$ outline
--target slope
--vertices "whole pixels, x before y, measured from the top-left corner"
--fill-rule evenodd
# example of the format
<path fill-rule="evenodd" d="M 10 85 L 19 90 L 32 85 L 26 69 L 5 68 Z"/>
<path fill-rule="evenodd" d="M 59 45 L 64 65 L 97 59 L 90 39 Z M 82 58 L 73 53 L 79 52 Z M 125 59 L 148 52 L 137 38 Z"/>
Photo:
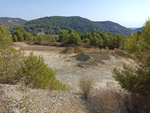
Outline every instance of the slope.
<path fill-rule="evenodd" d="M 25 22 L 26 22 L 28 21 L 18 18 L 14 18 L 4 17 L 0 17 L 0 25 L 1 25 L 6 28 L 10 30 L 11 31 L 14 27 L 25 24 Z"/>
<path fill-rule="evenodd" d="M 88 19 L 77 16 L 67 17 L 57 16 L 53 16 L 51 17 L 45 17 L 29 21 L 27 23 L 26 22 L 24 26 L 27 31 L 32 33 L 34 34 L 40 32 L 44 32 L 46 34 L 55 34 L 59 33 L 59 31 L 64 29 L 67 30 L 73 29 L 78 32 L 90 32 L 94 29 L 96 29 L 98 31 L 108 32 L 115 33 L 122 33 L 126 35 L 132 34 L 130 33 L 133 31 L 120 25 L 119 24 L 108 21 L 104 22 L 96 22 L 88 20 Z"/>
<path fill-rule="evenodd" d="M 132 30 L 118 24 L 110 21 L 103 21 L 101 22 L 96 22 L 99 24 L 109 30 L 108 31 L 108 32 L 120 34 L 123 34 L 128 35 L 132 33 Z"/>

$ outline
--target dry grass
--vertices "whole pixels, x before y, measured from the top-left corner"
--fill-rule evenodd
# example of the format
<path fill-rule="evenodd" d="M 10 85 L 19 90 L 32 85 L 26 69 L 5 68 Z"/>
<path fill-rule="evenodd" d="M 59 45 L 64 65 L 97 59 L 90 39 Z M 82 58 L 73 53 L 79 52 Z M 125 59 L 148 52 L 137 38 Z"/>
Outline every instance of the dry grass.
<path fill-rule="evenodd" d="M 24 81 L 22 81 L 19 87 L 16 88 L 20 91 L 22 91 L 23 95 L 20 100 L 19 103 L 19 107 L 21 110 L 21 111 L 25 112 L 29 112 L 33 105 L 34 105 L 34 101 L 35 97 L 28 94 L 29 90 L 30 91 L 28 87 L 29 86 L 26 86 Z"/>
<path fill-rule="evenodd" d="M 83 48 L 79 46 L 74 46 L 76 47 L 68 47 L 63 50 L 62 53 L 68 54 L 72 54 L 75 53 L 76 54 L 81 53 L 85 51 L 84 48 Z"/>
<path fill-rule="evenodd" d="M 106 89 L 102 88 L 104 89 L 95 89 L 92 87 L 93 81 L 89 78 L 81 78 L 80 81 L 79 85 L 82 92 L 83 98 L 86 99 L 90 109 L 91 109 L 91 112 L 98 113 L 123 113 L 121 112 L 126 111 L 125 105 L 124 104 L 126 95 L 128 95 L 125 91 L 121 90 L 118 89 L 121 87 L 115 87 L 113 83 L 109 83 L 108 82 L 107 87 Z"/>
<path fill-rule="evenodd" d="M 126 96 L 126 98 L 124 100 L 125 105 L 126 109 L 129 113 L 150 113 L 150 98 L 146 97 L 142 97 L 137 95 L 130 95 Z"/>
<path fill-rule="evenodd" d="M 82 93 L 84 99 L 87 99 L 89 95 L 92 88 L 93 82 L 90 78 L 84 77 L 80 79 L 79 84 L 79 88 L 81 89 Z"/>
<path fill-rule="evenodd" d="M 67 99 L 69 100 L 67 103 L 67 101 L 60 105 L 61 106 L 54 107 L 54 109 L 51 109 L 47 112 L 45 113 L 90 113 L 88 109 L 87 108 L 87 104 L 81 99 L 79 95 L 70 95 L 72 96 Z M 59 91 L 57 92 L 53 95 L 51 95 L 50 91 L 48 95 L 51 96 L 55 97 L 56 104 L 57 103 L 61 102 L 59 100 L 60 93 Z"/>
<path fill-rule="evenodd" d="M 31 97 L 31 95 L 23 94 L 22 98 L 20 100 L 19 107 L 21 110 L 21 111 L 25 112 L 29 112 L 32 108 L 32 107 L 34 104 L 34 97 Z"/>
<path fill-rule="evenodd" d="M 128 92 L 123 90 L 119 87 L 114 86 L 112 83 L 109 83 L 106 89 L 99 89 L 101 90 L 94 89 L 92 90 L 89 98 L 87 99 L 90 100 L 90 106 L 92 107 L 92 111 L 95 113 L 150 113 L 150 98 L 146 97 L 142 97 L 137 95 L 133 95 Z"/>
<path fill-rule="evenodd" d="M 94 93 L 93 97 L 92 95 L 91 98 L 91 104 L 93 108 L 93 111 L 96 113 L 122 113 L 123 109 L 124 111 L 122 104 L 121 105 L 122 100 L 122 96 L 119 93 L 112 90 L 104 90 L 100 89 L 102 90 L 94 90 L 93 94 Z"/>
<path fill-rule="evenodd" d="M 0 113 L 2 113 L 7 110 L 5 108 L 6 106 L 6 102 L 2 100 L 0 102 Z"/>
<path fill-rule="evenodd" d="M 49 112 L 54 113 L 84 113 L 82 112 L 86 113 L 85 112 L 87 113 L 88 112 L 87 105 L 79 99 L 77 98 L 78 99 L 72 98 L 71 102 L 69 104 L 65 104 L 65 102 L 63 106 L 58 108 L 51 111 Z"/>

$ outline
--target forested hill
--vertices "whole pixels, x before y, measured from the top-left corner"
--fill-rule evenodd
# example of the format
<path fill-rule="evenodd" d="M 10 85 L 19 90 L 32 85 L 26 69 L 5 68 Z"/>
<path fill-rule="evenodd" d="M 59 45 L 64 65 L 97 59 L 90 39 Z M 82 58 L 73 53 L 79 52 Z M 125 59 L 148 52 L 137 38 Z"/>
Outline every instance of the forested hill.
<path fill-rule="evenodd" d="M 37 33 L 42 32 L 46 34 L 55 34 L 59 33 L 60 30 L 64 29 L 66 30 L 73 29 L 78 32 L 90 32 L 94 29 L 96 29 L 98 31 L 110 32 L 115 33 L 121 33 L 126 35 L 130 35 L 132 31 L 133 30 L 131 30 L 120 25 L 109 21 L 101 22 L 97 22 L 91 21 L 85 18 L 80 17 L 76 16 L 70 17 L 52 16 L 54 17 L 46 17 L 33 20 L 27 22 L 24 26 L 26 31 L 30 32 L 34 34 Z"/>
<path fill-rule="evenodd" d="M 101 22 L 96 22 L 99 24 L 104 27 L 108 30 L 108 32 L 120 34 L 126 34 L 124 35 L 131 34 L 132 30 L 118 24 L 110 21 L 103 21 Z"/>
<path fill-rule="evenodd" d="M 4 17 L 0 17 L 0 25 L 1 25 L 6 28 L 10 30 L 11 31 L 14 27 L 25 24 L 25 22 L 26 22 L 28 21 L 18 18 L 14 18 Z"/>
<path fill-rule="evenodd" d="M 137 28 L 133 30 L 135 31 L 134 32 L 142 31 L 142 28 Z"/>

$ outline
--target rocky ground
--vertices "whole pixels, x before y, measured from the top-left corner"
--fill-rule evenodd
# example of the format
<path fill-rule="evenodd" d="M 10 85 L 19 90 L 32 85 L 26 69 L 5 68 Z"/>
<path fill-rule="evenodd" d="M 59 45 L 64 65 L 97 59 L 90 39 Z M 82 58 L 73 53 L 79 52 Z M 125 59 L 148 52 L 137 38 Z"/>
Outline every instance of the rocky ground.
<path fill-rule="evenodd" d="M 28 113 L 26 112 L 33 113 L 86 113 L 90 112 L 89 107 L 86 103 L 86 101 L 81 98 L 79 87 L 79 82 L 82 77 L 87 78 L 87 77 L 93 80 L 93 84 L 94 88 L 105 88 L 109 84 L 117 84 L 117 82 L 113 79 L 112 74 L 112 70 L 116 67 L 121 69 L 123 63 L 133 64 L 135 63 L 131 60 L 131 56 L 128 56 L 125 52 L 118 50 L 109 51 L 105 51 L 97 49 L 91 48 L 93 49 L 84 49 L 76 48 L 78 49 L 73 48 L 69 49 L 69 48 L 64 51 L 64 47 L 39 46 L 35 45 L 31 45 L 23 43 L 17 43 L 14 43 L 13 47 L 17 49 L 19 46 L 23 46 L 27 56 L 31 52 L 38 56 L 43 56 L 46 64 L 56 71 L 56 78 L 60 80 L 63 83 L 68 85 L 72 89 L 68 92 L 58 91 L 50 91 L 46 90 L 32 89 L 28 88 L 23 85 L 6 85 L 0 84 L 0 112 L 5 113 Z"/>
<path fill-rule="evenodd" d="M 109 81 L 110 82 L 116 83 L 112 76 L 112 71 L 114 67 L 122 68 L 122 64 L 125 63 L 129 63 L 129 64 L 133 63 L 131 59 L 126 57 L 118 56 L 116 54 L 104 52 L 85 52 L 77 54 L 71 53 L 73 54 L 64 54 L 60 52 L 62 51 L 45 51 L 30 50 L 26 50 L 27 54 L 28 53 L 32 51 L 36 55 L 42 55 L 45 60 L 46 65 L 47 64 L 53 69 L 57 71 L 56 75 L 57 79 L 58 79 L 65 84 L 69 85 L 71 88 L 72 92 L 78 92 L 79 90 L 78 84 L 80 79 L 83 77 L 88 77 L 92 79 L 94 81 L 95 87 L 105 87 Z"/>
<path fill-rule="evenodd" d="M 79 92 L 79 86 L 78 88 L 79 80 L 83 77 L 88 77 L 92 79 L 94 81 L 95 87 L 105 87 L 109 82 L 117 84 L 115 80 L 114 80 L 112 76 L 112 72 L 113 68 L 117 68 L 116 67 L 121 69 L 123 63 L 132 64 L 133 66 L 134 62 L 131 60 L 131 56 L 120 50 L 111 50 L 105 51 L 107 50 L 101 50 L 97 48 L 91 48 L 71 47 L 66 47 L 68 48 L 62 47 L 50 46 L 34 45 L 28 44 L 21 42 L 17 42 L 15 43 L 14 43 L 13 47 L 18 48 L 22 45 L 24 47 L 27 55 L 31 52 L 38 56 L 43 56 L 44 60 L 45 58 L 45 63 L 57 72 L 56 75 L 57 79 L 71 87 L 71 91 L 76 93 Z"/>
<path fill-rule="evenodd" d="M 80 97 L 80 95 L 77 95 L 70 92 L 56 91 L 42 90 L 36 89 L 32 89 L 25 87 L 22 85 L 8 85 L 0 84 L 0 113 L 87 113 L 89 112 L 85 103 Z"/>

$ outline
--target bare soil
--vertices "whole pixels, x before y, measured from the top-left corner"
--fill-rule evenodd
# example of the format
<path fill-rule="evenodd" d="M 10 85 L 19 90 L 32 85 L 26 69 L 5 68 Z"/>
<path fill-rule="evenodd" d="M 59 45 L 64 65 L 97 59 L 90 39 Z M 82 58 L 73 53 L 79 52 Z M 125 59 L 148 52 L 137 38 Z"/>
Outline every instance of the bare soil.
<path fill-rule="evenodd" d="M 122 53 L 120 56 L 121 51 L 119 54 L 115 54 L 115 50 L 113 51 L 108 51 L 96 49 L 92 48 L 93 49 L 86 49 L 83 51 L 81 51 L 85 53 L 78 53 L 80 54 L 74 53 L 68 54 L 64 54 L 61 52 L 65 49 L 64 47 L 48 46 L 43 46 L 33 45 L 21 43 L 14 43 L 14 47 L 16 48 L 20 46 L 21 44 L 25 49 L 27 54 L 29 54 L 31 52 L 38 56 L 43 56 L 44 60 L 45 58 L 45 63 L 53 69 L 57 71 L 56 76 L 60 81 L 70 86 L 72 92 L 78 92 L 79 90 L 78 83 L 79 85 L 79 80 L 83 77 L 90 77 L 94 82 L 94 86 L 97 88 L 101 87 L 105 87 L 107 84 L 108 83 L 112 82 L 116 84 L 118 83 L 113 79 L 112 74 L 112 70 L 117 67 L 120 68 L 122 68 L 122 64 L 124 63 L 133 64 L 133 62 L 129 57 L 121 56 L 121 55 L 126 53 Z"/>

